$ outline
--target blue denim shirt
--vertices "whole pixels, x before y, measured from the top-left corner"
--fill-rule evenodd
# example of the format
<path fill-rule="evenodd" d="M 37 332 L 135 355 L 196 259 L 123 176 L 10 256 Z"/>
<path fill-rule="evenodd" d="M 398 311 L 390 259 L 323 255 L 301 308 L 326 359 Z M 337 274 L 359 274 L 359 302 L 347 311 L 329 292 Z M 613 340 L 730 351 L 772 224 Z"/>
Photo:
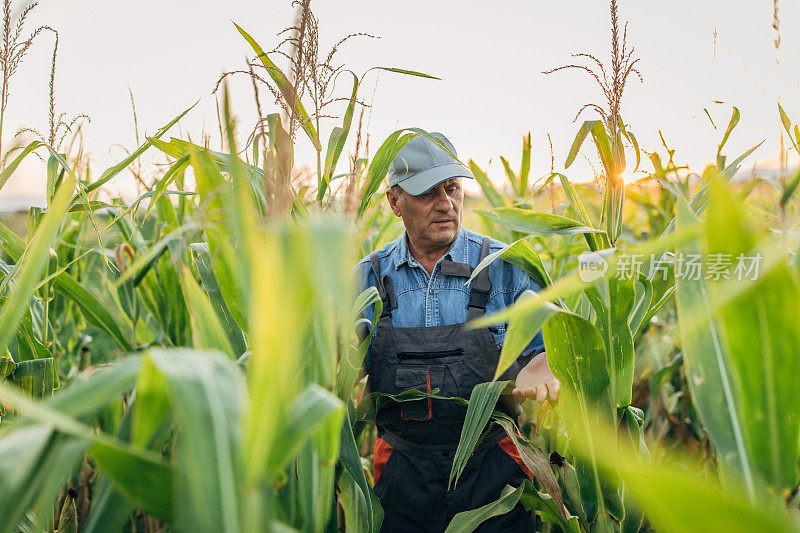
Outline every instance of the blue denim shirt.
<path fill-rule="evenodd" d="M 397 327 L 424 327 L 459 324 L 466 321 L 470 288 L 464 277 L 445 275 L 441 273 L 441 261 L 446 258 L 458 263 L 467 263 L 475 268 L 479 261 L 483 236 L 467 229 L 462 226 L 448 251 L 435 265 L 431 276 L 411 254 L 407 244 L 406 234 L 384 246 L 378 253 L 381 276 L 387 275 L 391 279 L 398 307 L 391 312 L 392 324 Z M 522 270 L 500 259 L 492 262 L 488 268 L 491 287 L 485 311 L 487 315 L 511 305 L 526 289 L 537 291 L 542 288 Z M 377 285 L 368 255 L 357 264 L 361 278 L 361 290 Z M 521 355 L 537 354 L 544 351 L 543 332 L 539 331 Z M 502 346 L 506 331 L 506 323 L 489 327 L 498 348 Z M 490 253 L 500 250 L 506 245 L 492 238 L 490 246 Z M 374 306 L 369 306 L 363 315 L 371 321 L 374 315 Z"/>

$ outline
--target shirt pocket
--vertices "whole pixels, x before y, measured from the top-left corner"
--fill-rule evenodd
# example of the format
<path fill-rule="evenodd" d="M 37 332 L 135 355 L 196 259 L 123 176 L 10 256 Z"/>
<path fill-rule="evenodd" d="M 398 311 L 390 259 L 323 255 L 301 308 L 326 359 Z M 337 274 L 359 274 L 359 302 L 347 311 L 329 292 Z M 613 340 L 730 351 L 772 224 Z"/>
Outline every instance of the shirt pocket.
<path fill-rule="evenodd" d="M 494 325 L 488 327 L 496 346 L 499 350 L 502 347 L 505 337 L 507 329 L 507 323 L 502 324 Z"/>

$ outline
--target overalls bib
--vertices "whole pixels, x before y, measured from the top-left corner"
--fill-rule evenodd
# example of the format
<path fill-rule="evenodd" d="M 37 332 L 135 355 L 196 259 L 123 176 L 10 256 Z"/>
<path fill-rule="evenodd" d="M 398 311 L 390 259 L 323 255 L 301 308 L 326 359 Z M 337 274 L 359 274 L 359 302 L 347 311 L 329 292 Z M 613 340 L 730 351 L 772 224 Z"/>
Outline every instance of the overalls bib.
<path fill-rule="evenodd" d="M 466 413 L 466 407 L 449 401 L 428 398 L 409 402 L 388 402 L 376 415 L 378 433 L 374 453 L 374 490 L 384 509 L 382 532 L 443 532 L 455 514 L 482 506 L 498 499 L 503 488 L 508 484 L 516 487 L 532 475 L 520 458 L 514 445 L 498 426 L 478 445 L 455 487 L 447 488 L 450 471 Z M 467 329 L 464 323 L 445 326 L 421 327 L 393 327 L 390 313 L 397 306 L 390 278 L 380 276 L 377 253 L 372 253 L 370 260 L 383 306 L 372 343 L 368 371 L 367 391 L 394 395 L 411 389 L 430 392 L 439 388 L 439 396 L 468 398 L 476 384 L 492 380 L 499 358 L 499 351 L 488 328 Z M 486 521 L 475 531 L 486 532 L 513 532 L 534 531 L 535 515 L 518 504 L 510 513 Z M 491 285 L 486 268 L 472 281 L 467 321 L 483 316 Z M 443 274 L 469 277 L 472 271 L 471 265 L 444 260 L 441 266 Z M 515 363 L 501 379 L 514 379 L 521 368 L 521 363 Z M 515 417 L 513 406 L 501 400 L 497 408 Z M 484 236 L 480 260 L 488 255 L 490 239 Z"/>

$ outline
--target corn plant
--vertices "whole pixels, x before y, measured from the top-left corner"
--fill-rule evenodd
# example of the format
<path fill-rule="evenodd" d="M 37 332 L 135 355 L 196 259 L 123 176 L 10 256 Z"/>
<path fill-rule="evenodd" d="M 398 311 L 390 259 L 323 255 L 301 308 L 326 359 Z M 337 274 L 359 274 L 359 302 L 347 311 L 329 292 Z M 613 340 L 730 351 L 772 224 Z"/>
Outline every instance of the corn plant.
<path fill-rule="evenodd" d="M 489 257 L 476 270 L 500 257 L 522 268 L 547 287 L 542 293 L 521 299 L 513 307 L 478 321 L 476 325 L 509 322 L 497 375 L 503 372 L 531 340 L 534 333 L 543 327 L 548 364 L 562 385 L 558 409 L 569 444 L 559 451 L 575 465 L 574 474 L 562 465 L 561 487 L 568 512 L 579 519 L 582 530 L 638 530 L 643 520 L 641 499 L 668 490 L 674 480 L 659 488 L 645 487 L 620 473 L 646 473 L 650 454 L 643 435 L 643 412 L 631 404 L 634 373 L 635 340 L 653 317 L 676 293 L 684 365 L 694 404 L 716 450 L 723 491 L 747 490 L 748 500 L 741 505 L 741 511 L 777 507 L 787 503 L 797 486 L 798 439 L 795 389 L 779 380 L 775 371 L 793 366 L 794 326 L 782 325 L 794 313 L 776 303 L 766 304 L 773 283 L 776 293 L 790 294 L 797 282 L 797 270 L 790 268 L 778 242 L 766 241 L 761 230 L 753 225 L 729 191 L 728 183 L 753 148 L 719 171 L 688 200 L 683 194 L 684 188 L 664 180 L 679 209 L 661 235 L 623 251 L 608 247 L 619 228 L 607 226 L 604 231 L 595 230 L 580 197 L 566 180 L 562 183 L 577 219 L 572 226 L 542 225 L 543 213 L 500 207 L 481 214 L 529 235 L 554 235 L 568 230 L 583 235 L 589 259 L 602 262 L 607 270 L 589 280 L 577 272 L 553 281 L 530 238 L 517 241 Z M 654 299 L 653 283 L 658 264 L 644 264 L 622 277 L 617 269 L 624 253 L 648 252 L 663 260 L 662 252 L 673 249 L 677 252 L 740 256 L 751 252 L 765 255 L 770 273 L 743 288 L 734 282 L 681 281 Z M 599 155 L 612 165 L 601 123 L 586 123 L 577 138 L 594 130 Z M 622 463 L 610 449 L 626 450 L 639 459 Z M 762 352 L 755 352 L 746 339 L 761 339 Z M 617 438 L 602 440 L 609 427 L 616 428 Z M 682 516 L 680 512 L 659 508 L 658 515 Z M 697 221 L 710 204 L 706 222 Z M 736 123 L 732 121 L 718 153 Z M 743 305 L 753 316 L 743 316 Z M 790 521 L 781 519 L 784 529 Z"/>
<path fill-rule="evenodd" d="M 393 131 L 369 158 L 355 158 L 349 175 L 335 173 L 351 132 L 364 74 L 353 76 L 352 90 L 343 96 L 344 114 L 323 143 L 320 94 L 298 86 L 295 71 L 285 74 L 251 34 L 236 26 L 262 68 L 249 67 L 274 89 L 283 112 L 263 115 L 245 143 L 239 141 L 225 84 L 221 84 L 221 151 L 167 135 L 191 107 L 153 133 L 119 162 L 92 180 L 81 154 L 64 153 L 51 136 L 28 143 L 0 173 L 1 188 L 32 153 L 44 156 L 47 208 L 29 210 L 25 232 L 0 224 L 0 531 L 164 531 L 379 531 L 383 517 L 368 468 L 373 418 L 383 402 L 414 401 L 437 392 L 362 398 L 362 364 L 368 345 L 354 333 L 370 329 L 362 311 L 374 303 L 376 323 L 381 303 L 374 288 L 355 295 L 350 269 L 354 261 L 399 235 L 403 228 L 380 202 L 382 180 L 398 150 L 416 135 L 439 141 L 417 127 Z M 500 190 L 472 160 L 468 162 L 484 192 L 474 215 L 490 235 L 513 242 L 485 259 L 476 272 L 500 258 L 521 268 L 544 289 L 479 324 L 509 322 L 497 378 L 542 328 L 550 367 L 562 384 L 560 401 L 526 410 L 518 423 L 493 408 L 510 383 L 497 381 L 476 386 L 467 404 L 467 418 L 449 479 L 454 485 L 488 425 L 505 429 L 535 480 L 505 489 L 494 502 L 455 516 L 447 531 L 469 531 L 520 503 L 539 514 L 545 531 L 738 530 L 796 531 L 800 421 L 797 392 L 798 295 L 796 192 L 800 174 L 787 175 L 765 192 L 756 180 L 740 186 L 732 179 L 752 148 L 730 163 L 723 150 L 740 118 L 736 107 L 708 168 L 700 176 L 688 173 L 662 135 L 663 152 L 648 152 L 650 189 L 625 187 L 626 148 L 639 168 L 642 149 L 620 115 L 621 90 L 635 63 L 614 19 L 611 79 L 603 81 L 609 109 L 582 125 L 565 161 L 568 169 L 591 134 L 603 171 L 601 195 L 553 170 L 531 184 L 531 138 L 524 135 L 519 172 L 501 157 L 509 187 Z M 671 262 L 667 278 L 658 280 L 664 261 L 682 254 L 705 258 L 761 254 L 762 275 L 741 283 L 720 279 L 685 280 Z M 676 425 L 710 450 L 675 450 L 646 430 L 662 412 L 639 402 L 648 377 L 651 397 L 672 386 L 690 413 Z M 152 148 L 169 162 L 133 202 L 98 195 L 105 186 Z M 666 320 L 677 333 L 672 358 L 644 378 L 636 372 L 646 346 L 642 339 Z M 312 187 L 293 182 L 295 131 L 301 130 L 314 147 L 318 158 Z M 292 39 L 308 44 L 317 30 L 307 2 L 301 2 Z M 798 128 L 779 105 L 779 118 L 794 151 L 800 143 Z M 657 258 L 627 267 L 628 276 L 615 275 L 635 253 Z M 338 179 L 350 179 L 345 198 L 332 187 Z M 538 209 L 545 189 L 551 194 L 548 210 Z M 431 78 L 415 71 L 379 67 L 397 73 Z"/>

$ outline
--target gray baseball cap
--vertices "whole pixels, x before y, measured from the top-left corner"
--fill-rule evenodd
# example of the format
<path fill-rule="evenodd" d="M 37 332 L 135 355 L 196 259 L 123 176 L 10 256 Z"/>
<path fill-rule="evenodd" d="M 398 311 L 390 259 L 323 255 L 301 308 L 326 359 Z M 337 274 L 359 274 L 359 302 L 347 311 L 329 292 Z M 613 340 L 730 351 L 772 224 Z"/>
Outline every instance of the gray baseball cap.
<path fill-rule="evenodd" d="M 475 178 L 470 170 L 436 144 L 423 136 L 418 136 L 406 144 L 398 153 L 391 165 L 387 175 L 390 186 L 399 185 L 405 191 L 414 196 L 421 195 L 442 181 L 455 177 Z M 456 150 L 452 144 L 443 134 L 433 131 L 430 135 L 438 139 L 456 156 Z"/>

